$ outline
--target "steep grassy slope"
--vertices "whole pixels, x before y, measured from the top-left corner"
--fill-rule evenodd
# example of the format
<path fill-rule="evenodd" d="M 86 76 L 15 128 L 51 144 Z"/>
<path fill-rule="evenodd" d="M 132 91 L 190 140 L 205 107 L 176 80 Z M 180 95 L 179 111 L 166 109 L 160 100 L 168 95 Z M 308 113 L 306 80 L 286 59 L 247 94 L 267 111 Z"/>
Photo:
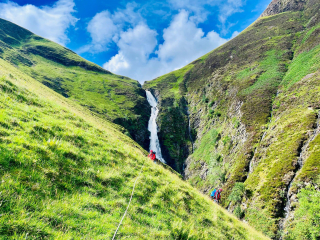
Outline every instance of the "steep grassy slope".
<path fill-rule="evenodd" d="M 22 71 L 57 92 L 79 103 L 97 114 L 101 117 L 105 118 L 123 126 L 127 129 L 127 134 L 147 149 L 149 140 L 148 136 L 147 125 L 150 114 L 149 106 L 147 102 L 145 93 L 141 88 L 138 82 L 125 77 L 115 75 L 105 70 L 98 66 L 83 59 L 71 51 L 57 44 L 37 36 L 26 30 L 5 20 L 0 19 L 0 57 L 5 60 L 17 66 Z"/>
<path fill-rule="evenodd" d="M 54 92 L 22 72 L 17 68 L 0 59 L 0 232 L 0 239 L 111 239 L 127 206 L 134 181 L 138 178 L 134 197 L 127 216 L 120 229 L 117 239 L 250 239 L 266 239 L 266 238 L 232 216 L 182 180 L 176 175 L 147 159 L 145 151 L 135 142 L 120 132 L 121 128 L 94 115 L 88 110 Z M 142 168 L 142 175 L 138 175 Z"/>
<path fill-rule="evenodd" d="M 319 150 L 317 124 L 320 107 L 319 80 L 320 56 L 320 28 L 319 1 L 312 0 L 304 1 L 277 0 L 272 2 L 262 17 L 231 41 L 181 69 L 146 83 L 143 88 L 152 90 L 159 99 L 161 108 L 159 121 L 161 140 L 168 154 L 192 185 L 207 193 L 213 188 L 219 186 L 224 188 L 224 205 L 245 219 L 251 224 L 274 238 L 287 231 L 293 216 L 293 212 L 298 205 L 296 193 L 307 184 L 313 184 L 319 172 L 318 154 Z M 245 190 L 235 200 L 229 196 L 237 182 L 244 182 Z M 288 196 L 291 202 L 289 218 L 284 220 L 285 214 L 284 208 L 288 201 Z M 192 154 L 191 139 L 195 139 L 194 151 Z M 189 138 L 188 118 L 191 128 Z"/>

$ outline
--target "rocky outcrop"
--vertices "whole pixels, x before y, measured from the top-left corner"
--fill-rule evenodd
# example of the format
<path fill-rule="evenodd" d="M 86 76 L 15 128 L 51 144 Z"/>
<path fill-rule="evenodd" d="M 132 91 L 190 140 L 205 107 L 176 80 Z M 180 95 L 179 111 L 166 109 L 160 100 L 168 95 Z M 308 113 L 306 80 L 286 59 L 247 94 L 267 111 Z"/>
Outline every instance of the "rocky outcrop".
<path fill-rule="evenodd" d="M 261 17 L 264 17 L 273 15 L 288 11 L 298 11 L 303 10 L 304 7 L 306 3 L 306 0 L 273 0 L 269 5 L 266 10 L 262 13 Z"/>

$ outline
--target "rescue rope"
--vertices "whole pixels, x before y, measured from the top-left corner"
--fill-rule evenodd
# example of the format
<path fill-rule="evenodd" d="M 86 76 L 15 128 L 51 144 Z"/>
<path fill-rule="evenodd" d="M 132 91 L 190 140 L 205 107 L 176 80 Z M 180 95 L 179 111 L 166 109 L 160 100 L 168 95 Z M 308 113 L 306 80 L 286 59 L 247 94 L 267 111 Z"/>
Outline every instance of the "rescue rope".
<path fill-rule="evenodd" d="M 126 215 L 132 200 L 136 184 L 136 183 L 140 176 L 143 168 L 144 166 L 144 164 L 143 164 L 139 173 L 134 183 L 130 199 L 128 205 L 124 214 L 114 234 L 112 240 L 114 240 L 119 229 Z"/>

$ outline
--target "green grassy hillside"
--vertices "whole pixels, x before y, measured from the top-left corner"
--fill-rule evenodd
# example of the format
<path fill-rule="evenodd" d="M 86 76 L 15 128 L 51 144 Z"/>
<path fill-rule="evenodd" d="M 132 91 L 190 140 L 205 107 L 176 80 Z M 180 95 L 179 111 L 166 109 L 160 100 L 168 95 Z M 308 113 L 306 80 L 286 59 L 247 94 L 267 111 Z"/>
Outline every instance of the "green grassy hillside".
<path fill-rule="evenodd" d="M 102 119 L 77 103 L 56 93 L 25 74 L 18 68 L 0 59 L 0 216 L 0 239 L 111 239 L 127 206 L 134 182 L 138 178 L 133 200 L 116 239 L 268 239 L 238 220 L 179 178 L 179 176 L 148 160 L 146 153 L 138 144 L 121 132 L 121 127 Z M 141 168 L 143 173 L 138 176 Z"/>
<path fill-rule="evenodd" d="M 205 193 L 209 193 L 212 188 L 219 186 L 225 189 L 223 205 L 254 226 L 274 238 L 295 227 L 292 215 L 299 206 L 297 194 L 301 189 L 310 184 L 316 185 L 315 180 L 319 174 L 319 165 L 317 157 L 320 150 L 318 133 L 312 136 L 317 124 L 320 107 L 319 80 L 320 58 L 320 18 L 319 14 L 320 4 L 317 0 L 299 1 L 282 0 L 291 8 L 284 7 L 275 12 L 277 1 L 273 1 L 264 17 L 260 18 L 234 39 L 181 69 L 145 83 L 144 88 L 152 90 L 159 98 L 160 106 L 159 120 L 161 141 L 168 156 L 178 166 L 177 170 L 183 173 L 190 183 Z M 284 208 L 287 202 L 288 189 L 291 200 L 290 218 L 286 220 L 285 229 L 281 228 L 285 214 Z M 234 199 L 234 194 L 237 190 L 236 183 L 244 183 L 245 190 Z M 303 168 L 299 168 L 298 159 L 302 156 Z M 189 135 L 189 119 L 191 128 L 191 139 Z M 193 153 L 191 140 L 195 140 Z"/>
<path fill-rule="evenodd" d="M 92 111 L 101 117 L 121 125 L 126 128 L 127 132 L 134 140 L 147 149 L 149 142 L 149 135 L 147 129 L 148 120 L 150 115 L 150 108 L 146 99 L 146 94 L 141 88 L 138 82 L 125 77 L 115 75 L 94 64 L 87 61 L 77 55 L 73 52 L 55 43 L 42 38 L 16 25 L 4 20 L 0 19 L 0 58 L 5 60 L 16 66 L 22 71 L 65 97 L 69 98 Z"/>

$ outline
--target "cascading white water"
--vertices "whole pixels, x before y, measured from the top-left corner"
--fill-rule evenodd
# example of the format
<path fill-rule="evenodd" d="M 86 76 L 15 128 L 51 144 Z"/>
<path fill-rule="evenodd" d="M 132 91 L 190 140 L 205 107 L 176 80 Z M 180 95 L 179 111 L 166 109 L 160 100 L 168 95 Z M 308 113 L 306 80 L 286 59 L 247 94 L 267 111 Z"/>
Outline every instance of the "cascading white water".
<path fill-rule="evenodd" d="M 150 146 L 149 150 L 152 150 L 157 153 L 156 154 L 157 160 L 158 158 L 161 162 L 166 163 L 162 156 L 161 149 L 158 137 L 158 130 L 156 121 L 159 111 L 159 110 L 157 107 L 157 102 L 155 98 L 152 94 L 151 92 L 146 90 L 147 100 L 152 108 L 151 109 L 151 114 L 148 125 L 148 129 L 150 132 Z"/>
<path fill-rule="evenodd" d="M 192 154 L 194 151 L 194 141 L 192 135 L 191 129 L 190 116 L 189 118 L 190 114 L 190 113 L 188 109 L 187 110 L 188 124 L 188 128 L 189 136 L 192 146 Z"/>

